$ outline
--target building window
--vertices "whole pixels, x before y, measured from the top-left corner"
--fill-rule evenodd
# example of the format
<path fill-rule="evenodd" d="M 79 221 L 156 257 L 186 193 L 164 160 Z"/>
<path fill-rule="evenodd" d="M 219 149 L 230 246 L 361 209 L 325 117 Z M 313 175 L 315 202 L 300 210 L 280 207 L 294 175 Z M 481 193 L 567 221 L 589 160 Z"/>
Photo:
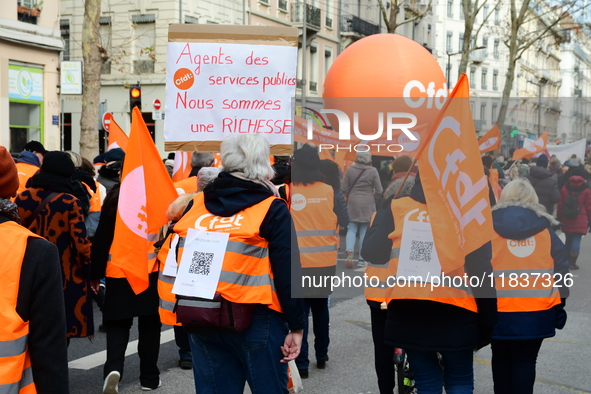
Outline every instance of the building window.
<path fill-rule="evenodd" d="M 449 32 L 448 30 L 446 40 L 446 51 L 450 53 L 452 52 L 452 44 L 453 32 Z"/>
<path fill-rule="evenodd" d="M 111 48 L 112 32 L 111 17 L 101 17 L 99 21 L 99 37 L 101 45 L 107 52 L 107 54 L 111 55 Z M 112 61 L 109 58 L 103 65 L 101 69 L 101 74 L 111 74 Z"/>
<path fill-rule="evenodd" d="M 489 5 L 487 4 L 486 3 L 483 7 L 483 23 L 486 23 L 489 13 Z"/>
<path fill-rule="evenodd" d="M 495 59 L 499 59 L 500 55 L 499 54 L 499 39 L 496 39 L 494 40 L 493 55 Z"/>
<path fill-rule="evenodd" d="M 155 53 L 155 14 L 148 14 L 146 15 L 132 16 L 132 20 L 135 24 L 134 44 L 134 62 L 133 60 L 134 73 L 138 74 L 147 73 L 154 73 Z"/>
<path fill-rule="evenodd" d="M 484 123 L 485 125 L 486 111 L 486 103 L 482 103 L 481 105 L 480 112 L 480 119 L 483 125 Z"/>
<path fill-rule="evenodd" d="M 495 25 L 500 25 L 500 7 L 498 6 L 496 7 L 495 8 L 494 21 Z"/>
<path fill-rule="evenodd" d="M 463 47 L 464 35 L 463 33 L 460 33 L 459 38 L 459 43 L 458 52 L 461 52 Z"/>
<path fill-rule="evenodd" d="M 469 80 L 470 84 L 470 88 L 474 89 L 475 87 L 475 77 L 476 69 L 475 67 L 471 67 L 470 69 Z"/>
<path fill-rule="evenodd" d="M 278 0 L 278 6 L 279 10 L 287 12 L 287 0 Z"/>
<path fill-rule="evenodd" d="M 483 37 L 483 45 L 481 45 L 485 48 L 481 50 L 484 55 L 485 58 L 487 54 L 488 44 L 488 37 Z"/>
<path fill-rule="evenodd" d="M 62 60 L 65 61 L 69 61 L 70 59 L 70 37 L 69 20 L 65 19 L 61 19 L 63 20 L 60 20 L 60 24 L 61 38 L 63 39 L 64 43 L 64 49 L 61 54 L 62 56 Z"/>
<path fill-rule="evenodd" d="M 464 8 L 463 3 L 460 3 L 460 19 L 464 20 L 465 18 L 464 12 Z"/>
<path fill-rule="evenodd" d="M 23 146 L 28 142 L 32 140 L 41 141 L 41 104 L 34 104 L 15 102 L 10 102 L 9 105 L 10 151 L 14 153 L 22 151 Z"/>
<path fill-rule="evenodd" d="M 325 47 L 324 58 L 324 76 L 326 76 L 332 64 L 333 59 L 332 58 L 332 49 L 328 48 Z"/>
<path fill-rule="evenodd" d="M 33 0 L 18 0 L 17 5 L 22 8 L 18 8 L 18 14 L 17 16 L 19 21 L 32 24 L 37 24 L 37 18 L 39 15 L 39 10 L 35 8 L 37 1 Z"/>
<path fill-rule="evenodd" d="M 312 92 L 317 92 L 318 72 L 318 48 L 315 46 L 310 46 L 310 62 L 309 67 L 310 65 L 309 76 L 310 77 L 309 90 Z"/>
<path fill-rule="evenodd" d="M 452 84 L 451 76 L 452 74 L 452 64 L 450 63 L 448 63 L 446 67 L 447 67 L 447 74 L 446 72 L 447 82 L 448 88 L 451 88 Z"/>
<path fill-rule="evenodd" d="M 493 70 L 493 83 L 492 81 L 493 86 L 492 87 L 494 91 L 498 90 L 498 70 Z"/>
<path fill-rule="evenodd" d="M 447 17 L 449 18 L 453 18 L 453 0 L 448 0 L 447 3 Z"/>
<path fill-rule="evenodd" d="M 198 18 L 186 15 L 185 16 L 185 23 L 188 24 L 198 24 Z"/>
<path fill-rule="evenodd" d="M 487 69 L 485 68 L 483 68 L 481 74 L 481 89 L 486 90 L 487 88 Z"/>
<path fill-rule="evenodd" d="M 495 102 L 492 107 L 491 116 L 492 122 L 495 123 L 497 119 L 497 105 Z"/>

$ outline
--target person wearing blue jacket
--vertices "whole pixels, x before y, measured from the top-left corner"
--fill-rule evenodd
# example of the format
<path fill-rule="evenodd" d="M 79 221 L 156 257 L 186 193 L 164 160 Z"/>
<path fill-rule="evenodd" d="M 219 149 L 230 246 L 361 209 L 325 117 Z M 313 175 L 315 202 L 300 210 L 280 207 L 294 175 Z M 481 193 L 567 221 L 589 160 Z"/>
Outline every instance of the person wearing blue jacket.
<path fill-rule="evenodd" d="M 554 336 L 556 328 L 562 329 L 566 322 L 565 301 L 569 294 L 568 281 L 563 280 L 568 273 L 568 262 L 563 243 L 550 227 L 558 222 L 540 205 L 534 187 L 525 179 L 518 179 L 511 182 L 504 188 L 500 198 L 500 203 L 493 208 L 493 221 L 496 234 L 492 241 L 493 249 L 493 257 L 492 262 L 495 275 L 498 298 L 498 321 L 493 331 L 492 348 L 492 368 L 495 394 L 525 394 L 532 393 L 535 379 L 535 364 L 543 339 Z M 520 280 L 510 281 L 518 275 Z M 536 287 L 532 284 L 537 279 Z"/>

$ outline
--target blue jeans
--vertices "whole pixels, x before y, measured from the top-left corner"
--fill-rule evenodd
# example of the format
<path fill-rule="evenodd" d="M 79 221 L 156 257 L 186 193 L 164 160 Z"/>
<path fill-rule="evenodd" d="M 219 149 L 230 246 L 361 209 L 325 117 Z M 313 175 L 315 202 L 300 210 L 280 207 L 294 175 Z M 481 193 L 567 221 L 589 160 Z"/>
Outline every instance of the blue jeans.
<path fill-rule="evenodd" d="M 287 394 L 287 363 L 279 363 L 284 357 L 280 349 L 288 332 L 287 324 L 283 320 L 280 314 L 262 306 L 255 309 L 251 325 L 247 330 L 236 334 L 189 334 L 193 360 L 193 368 L 196 392 L 200 394 L 243 394 L 246 380 L 253 394 L 266 394 L 270 393 Z"/>
<path fill-rule="evenodd" d="M 369 226 L 369 222 L 363 222 L 365 223 L 358 222 L 354 222 L 350 221 L 347 228 L 346 241 L 346 250 L 347 252 L 355 250 L 355 244 L 357 235 L 359 235 L 359 249 L 361 249 L 361 245 L 365 236 L 366 231 Z"/>
<path fill-rule="evenodd" d="M 409 362 L 413 371 L 417 388 L 419 394 L 442 394 L 444 385 L 447 394 L 469 394 L 473 393 L 474 386 L 473 365 L 473 349 L 456 351 L 444 351 L 438 352 L 442 355 L 443 363 L 443 374 L 435 351 L 417 351 L 411 350 L 407 351 Z"/>
<path fill-rule="evenodd" d="M 309 323 L 309 319 L 310 309 L 312 312 L 312 316 L 314 336 L 314 344 L 316 360 L 327 360 L 328 356 L 328 347 L 330 342 L 329 333 L 329 317 L 328 298 L 306 298 L 305 302 L 306 324 L 304 330 L 303 340 L 300 354 L 296 360 L 297 369 L 309 369 L 309 347 L 308 343 Z"/>
<path fill-rule="evenodd" d="M 580 245 L 583 234 L 577 233 L 565 233 L 566 239 L 565 246 L 565 250 L 567 254 L 567 258 L 569 253 L 578 254 L 580 251 Z"/>

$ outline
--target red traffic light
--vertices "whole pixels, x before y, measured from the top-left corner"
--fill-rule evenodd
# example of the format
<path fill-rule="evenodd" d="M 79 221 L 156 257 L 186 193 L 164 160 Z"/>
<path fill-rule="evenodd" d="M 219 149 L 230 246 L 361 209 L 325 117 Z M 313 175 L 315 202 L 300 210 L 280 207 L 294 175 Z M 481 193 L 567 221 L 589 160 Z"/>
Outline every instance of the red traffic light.
<path fill-rule="evenodd" d="M 130 90 L 130 96 L 134 98 L 137 98 L 141 96 L 141 90 L 139 88 L 135 87 Z"/>

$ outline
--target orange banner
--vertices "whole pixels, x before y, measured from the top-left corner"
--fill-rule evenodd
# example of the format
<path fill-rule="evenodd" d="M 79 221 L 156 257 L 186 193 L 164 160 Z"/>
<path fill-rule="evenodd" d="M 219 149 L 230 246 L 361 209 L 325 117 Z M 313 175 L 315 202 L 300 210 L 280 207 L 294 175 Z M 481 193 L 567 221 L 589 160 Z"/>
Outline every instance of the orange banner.
<path fill-rule="evenodd" d="M 175 156 L 173 169 L 172 180 L 173 182 L 177 182 L 188 178 L 190 173 L 192 169 L 191 164 L 191 159 L 192 153 L 188 152 L 180 151 L 176 151 Z"/>
<path fill-rule="evenodd" d="M 463 73 L 437 118 L 423 144 L 419 149 L 419 172 L 428 207 L 435 244 L 443 272 L 448 273 L 464 265 L 464 257 L 491 240 L 493 233 L 492 218 L 487 180 L 483 168 L 470 107 L 468 78 Z"/>
<path fill-rule="evenodd" d="M 498 125 L 495 124 L 478 142 L 479 146 L 480 152 L 483 153 L 500 149 L 501 139 L 500 131 Z"/>
<path fill-rule="evenodd" d="M 545 131 L 542 135 L 535 140 L 534 143 L 529 146 L 516 150 L 513 155 L 513 160 L 517 160 L 523 158 L 529 159 L 538 153 L 545 151 L 548 143 L 548 131 Z"/>
<path fill-rule="evenodd" d="M 128 140 L 129 138 L 116 122 L 111 114 L 110 118 L 108 140 L 108 150 L 116 148 L 120 148 L 126 152 L 127 152 Z"/>
<path fill-rule="evenodd" d="M 160 227 L 167 223 L 166 209 L 178 196 L 157 149 L 143 120 L 140 112 L 137 107 L 133 109 L 129 148 L 125 159 L 122 176 L 114 237 L 115 241 L 111 248 L 111 263 L 118 267 L 124 272 L 127 279 L 136 294 L 140 293 L 148 288 L 148 274 L 153 271 L 155 260 L 152 247 L 157 238 Z"/>

